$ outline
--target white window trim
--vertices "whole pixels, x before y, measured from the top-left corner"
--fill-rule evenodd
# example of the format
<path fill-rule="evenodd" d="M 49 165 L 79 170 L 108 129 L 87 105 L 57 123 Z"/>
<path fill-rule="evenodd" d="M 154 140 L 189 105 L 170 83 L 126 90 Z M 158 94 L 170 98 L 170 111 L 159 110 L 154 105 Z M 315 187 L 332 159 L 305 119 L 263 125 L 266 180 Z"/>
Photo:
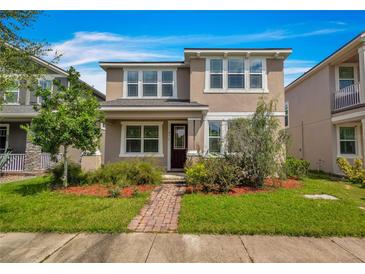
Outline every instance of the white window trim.
<path fill-rule="evenodd" d="M 353 67 L 354 69 L 354 84 L 357 84 L 358 82 L 358 64 L 356 63 L 344 63 L 335 66 L 335 81 L 336 91 L 338 91 L 340 90 L 339 85 L 340 87 L 339 82 L 340 78 L 339 77 L 339 68 L 342 67 Z"/>
<path fill-rule="evenodd" d="M 164 157 L 163 150 L 163 132 L 162 130 L 163 122 L 150 121 L 146 122 L 142 122 L 124 121 L 125 122 L 121 122 L 121 141 L 120 152 L 119 157 Z M 159 130 L 159 151 L 155 153 L 143 153 L 145 152 L 138 153 L 134 153 L 126 152 L 126 128 L 127 124 L 129 126 L 158 126 Z M 141 147 L 143 150 L 143 131 L 142 129 Z"/>
<path fill-rule="evenodd" d="M 10 90 L 5 91 L 3 95 L 4 105 L 20 105 L 20 101 L 19 103 L 20 97 L 20 85 L 18 81 L 17 83 L 17 88 Z M 6 93 L 16 93 L 18 94 L 17 99 L 17 101 L 15 102 L 6 102 Z"/>
<path fill-rule="evenodd" d="M 284 111 L 284 116 L 285 114 L 284 118 L 284 124 L 285 128 L 289 128 L 289 122 L 290 124 L 289 119 L 289 102 L 287 101 L 285 102 Z M 285 125 L 285 116 L 287 116 L 287 121 L 288 121 L 287 125 Z M 287 115 L 285 113 L 286 111 L 287 108 Z"/>
<path fill-rule="evenodd" d="M 40 86 L 40 82 L 43 81 L 51 81 L 51 92 L 55 91 L 54 90 L 54 82 L 53 84 L 54 77 L 48 76 L 49 77 L 45 77 L 41 79 L 38 79 L 38 86 Z M 36 98 L 37 100 L 37 104 L 40 105 L 40 96 L 38 96 Z M 29 101 L 28 101 L 30 105 L 30 94 L 29 96 Z"/>
<path fill-rule="evenodd" d="M 164 99 L 177 99 L 177 69 L 175 68 L 132 68 L 128 69 L 123 69 L 123 94 L 122 99 L 155 99 L 159 98 Z M 143 96 L 143 71 L 157 71 L 157 96 Z M 162 71 L 173 71 L 173 96 L 162 96 Z M 128 96 L 128 71 L 138 71 L 138 96 Z"/>
<path fill-rule="evenodd" d="M 263 57 L 235 57 L 231 56 L 225 57 L 215 57 L 207 57 L 205 63 L 205 84 L 204 93 L 214 93 L 218 94 L 223 93 L 241 93 L 239 94 L 246 93 L 269 93 L 267 81 L 267 58 Z M 245 85 L 244 89 L 233 88 L 229 89 L 228 86 L 228 59 L 235 59 L 244 58 L 244 67 Z M 210 86 L 210 59 L 223 59 L 223 88 L 221 89 L 217 88 L 211 89 Z M 258 60 L 256 59 L 262 60 L 262 88 L 250 88 L 250 60 Z"/>
<path fill-rule="evenodd" d="M 358 158 L 362 158 L 361 145 L 361 139 L 360 124 L 358 123 L 346 123 L 344 124 L 340 124 L 336 125 L 337 139 L 337 157 L 342 157 L 350 159 Z M 356 154 L 341 154 L 340 145 L 340 128 L 343 127 L 355 127 L 355 144 Z"/>
<path fill-rule="evenodd" d="M 8 149 L 9 145 L 9 141 L 10 129 L 10 125 L 8 124 L 0 124 L 0 127 L 5 127 L 6 129 L 6 137 L 5 148 L 5 152 Z"/>

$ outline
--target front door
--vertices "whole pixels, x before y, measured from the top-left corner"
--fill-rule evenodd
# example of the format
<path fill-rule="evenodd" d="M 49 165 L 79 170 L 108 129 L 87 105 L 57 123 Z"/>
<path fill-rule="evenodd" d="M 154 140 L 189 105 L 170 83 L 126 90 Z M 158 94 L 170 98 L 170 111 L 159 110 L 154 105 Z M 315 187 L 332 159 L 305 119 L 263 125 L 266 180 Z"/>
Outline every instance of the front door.
<path fill-rule="evenodd" d="M 180 169 L 184 168 L 185 163 L 186 159 L 187 147 L 187 125 L 185 124 L 172 124 L 171 127 L 171 169 Z"/>

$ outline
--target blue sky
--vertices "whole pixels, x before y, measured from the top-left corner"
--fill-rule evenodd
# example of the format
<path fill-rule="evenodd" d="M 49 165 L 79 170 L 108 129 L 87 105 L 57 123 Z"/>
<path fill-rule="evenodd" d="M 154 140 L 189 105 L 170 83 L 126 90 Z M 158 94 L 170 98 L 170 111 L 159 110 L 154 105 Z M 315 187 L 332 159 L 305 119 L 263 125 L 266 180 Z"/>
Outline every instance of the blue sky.
<path fill-rule="evenodd" d="M 105 92 L 105 73 L 98 65 L 98 61 L 183 60 L 183 47 L 293 47 L 293 53 L 285 63 L 285 84 L 289 83 L 356 35 L 365 30 L 365 11 L 45 11 L 33 27 L 23 32 L 27 37 L 37 40 L 44 40 L 48 42 L 63 55 L 58 65 L 66 69 L 72 65 L 80 71 L 83 79 L 102 91 Z"/>

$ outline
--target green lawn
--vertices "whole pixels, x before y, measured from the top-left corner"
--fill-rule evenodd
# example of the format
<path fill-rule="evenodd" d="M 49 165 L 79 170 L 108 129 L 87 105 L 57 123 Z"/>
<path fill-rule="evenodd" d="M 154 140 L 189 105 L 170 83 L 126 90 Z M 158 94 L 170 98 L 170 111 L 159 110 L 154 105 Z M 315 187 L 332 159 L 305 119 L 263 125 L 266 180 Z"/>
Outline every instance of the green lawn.
<path fill-rule="evenodd" d="M 51 182 L 49 177 L 40 177 L 15 183 L 9 183 L 0 185 L 0 232 L 17 231 L 41 231 L 76 232 L 80 231 L 93 232 L 120 232 L 127 231 L 127 225 L 135 215 L 136 216 L 148 197 L 149 193 L 144 193 L 132 198 L 106 198 L 88 197 L 84 196 L 80 197 L 50 191 L 47 185 Z"/>
<path fill-rule="evenodd" d="M 365 207 L 365 188 L 340 182 L 311 177 L 304 180 L 302 189 L 279 189 L 272 192 L 250 194 L 239 196 L 195 194 L 183 195 L 182 206 L 179 219 L 179 233 L 185 233 L 256 234 L 273 234 L 315 236 L 328 236 L 332 235 L 345 236 L 365 236 L 365 210 L 359 209 L 359 205 Z M 309 200 L 304 198 L 303 194 L 321 194 L 324 193 L 336 196 L 340 200 Z M 351 187 L 346 190 L 346 185 Z"/>

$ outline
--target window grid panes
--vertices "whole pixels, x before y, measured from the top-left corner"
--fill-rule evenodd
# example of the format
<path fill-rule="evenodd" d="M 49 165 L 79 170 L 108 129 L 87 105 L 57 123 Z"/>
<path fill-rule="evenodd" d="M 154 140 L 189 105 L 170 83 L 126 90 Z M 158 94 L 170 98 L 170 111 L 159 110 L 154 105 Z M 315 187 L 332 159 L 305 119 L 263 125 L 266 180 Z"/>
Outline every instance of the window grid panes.
<path fill-rule="evenodd" d="M 173 78 L 173 72 L 171 71 L 162 71 L 162 96 L 165 97 L 169 97 L 173 96 L 173 87 L 174 83 Z"/>
<path fill-rule="evenodd" d="M 222 89 L 223 87 L 223 59 L 211 59 L 210 62 L 210 88 L 215 89 Z"/>
<path fill-rule="evenodd" d="M 289 123 L 289 107 L 288 103 L 285 103 L 285 127 L 287 127 Z"/>
<path fill-rule="evenodd" d="M 237 59 L 230 58 L 232 59 L 228 59 L 228 88 L 233 89 L 243 89 L 245 85 L 244 80 L 245 77 L 244 72 L 244 59 L 240 59 L 236 58 Z"/>
<path fill-rule="evenodd" d="M 159 153 L 159 125 L 127 125 L 126 128 L 126 150 L 125 148 L 126 153 Z"/>
<path fill-rule="evenodd" d="M 143 96 L 150 97 L 156 97 L 157 95 L 157 89 L 158 84 L 157 79 L 157 71 L 143 71 Z"/>
<path fill-rule="evenodd" d="M 185 126 L 174 126 L 174 149 L 185 149 L 186 139 L 186 137 Z"/>
<path fill-rule="evenodd" d="M 250 62 L 250 88 L 256 89 L 260 89 L 264 86 L 262 84 L 263 76 L 263 63 L 261 59 L 251 59 Z"/>
<path fill-rule="evenodd" d="M 342 89 L 352 85 L 355 83 L 355 78 L 354 67 L 339 67 L 339 88 Z"/>
<path fill-rule="evenodd" d="M 6 104 L 17 104 L 19 101 L 19 90 L 17 89 L 10 89 L 12 90 L 7 90 L 4 95 L 4 100 Z"/>
<path fill-rule="evenodd" d="M 0 153 L 4 153 L 6 151 L 7 147 L 6 148 L 7 142 L 7 127 L 1 126 L 0 127 Z"/>
<path fill-rule="evenodd" d="M 129 97 L 137 97 L 138 95 L 138 89 L 139 75 L 138 71 L 128 71 L 127 74 L 127 88 L 128 92 L 127 92 Z"/>
<path fill-rule="evenodd" d="M 209 153 L 221 153 L 221 122 L 219 121 L 210 121 L 208 122 L 209 126 Z"/>
<path fill-rule="evenodd" d="M 340 153 L 343 154 L 356 154 L 356 131 L 355 127 L 340 127 Z"/>

